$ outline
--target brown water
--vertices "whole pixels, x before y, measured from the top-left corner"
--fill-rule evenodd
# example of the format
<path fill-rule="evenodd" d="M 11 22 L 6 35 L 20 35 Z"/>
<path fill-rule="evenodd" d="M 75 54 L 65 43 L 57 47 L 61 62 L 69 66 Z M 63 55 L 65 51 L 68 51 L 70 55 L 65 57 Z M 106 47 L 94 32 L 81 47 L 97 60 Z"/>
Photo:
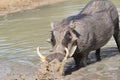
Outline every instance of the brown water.
<path fill-rule="evenodd" d="M 4 74 L 8 74 L 12 73 L 15 74 L 24 71 L 34 74 L 38 66 L 38 64 L 40 61 L 38 56 L 36 53 L 36 47 L 39 46 L 41 47 L 41 52 L 44 54 L 48 52 L 50 47 L 49 43 L 46 42 L 46 39 L 49 38 L 50 34 L 49 36 L 51 30 L 50 25 L 51 22 L 57 22 L 62 20 L 62 19 L 71 15 L 79 13 L 80 11 L 85 5 L 88 1 L 89 0 L 68 0 L 68 1 L 58 4 L 46 6 L 32 10 L 26 11 L 22 11 L 17 13 L 11 14 L 9 14 L 5 16 L 0 17 L 0 79 L 2 79 L 2 77 Z M 111 39 L 111 41 L 105 46 L 108 47 L 116 47 L 116 45 L 113 39 Z M 120 12 L 120 2 L 119 0 L 115 0 L 112 2 L 114 2 Z"/>

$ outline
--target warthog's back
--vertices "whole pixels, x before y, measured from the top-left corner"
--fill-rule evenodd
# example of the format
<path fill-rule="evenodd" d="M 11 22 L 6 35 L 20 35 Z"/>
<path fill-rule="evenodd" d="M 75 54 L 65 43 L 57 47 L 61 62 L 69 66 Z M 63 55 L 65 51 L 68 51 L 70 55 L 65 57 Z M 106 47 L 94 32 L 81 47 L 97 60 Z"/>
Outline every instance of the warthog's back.
<path fill-rule="evenodd" d="M 106 0 L 93 0 L 76 16 L 81 16 L 85 14 L 87 16 L 81 17 L 83 18 L 77 19 L 75 20 L 76 26 L 76 31 L 78 31 L 81 35 L 78 41 L 79 44 L 81 49 L 85 49 L 83 51 L 87 49 L 91 49 L 92 50 L 97 49 L 105 45 L 114 33 L 114 29 L 116 24 L 115 20 L 116 22 L 118 18 L 118 13 L 115 7 L 110 1 Z"/>
<path fill-rule="evenodd" d="M 103 13 L 104 12 L 110 12 L 112 19 L 114 20 L 118 17 L 118 13 L 115 6 L 108 0 L 91 0 L 91 2 L 89 2 L 87 6 L 82 10 L 80 14 L 89 14 L 94 15 L 101 12 Z M 103 16 L 104 16 L 104 15 L 103 14 Z"/>

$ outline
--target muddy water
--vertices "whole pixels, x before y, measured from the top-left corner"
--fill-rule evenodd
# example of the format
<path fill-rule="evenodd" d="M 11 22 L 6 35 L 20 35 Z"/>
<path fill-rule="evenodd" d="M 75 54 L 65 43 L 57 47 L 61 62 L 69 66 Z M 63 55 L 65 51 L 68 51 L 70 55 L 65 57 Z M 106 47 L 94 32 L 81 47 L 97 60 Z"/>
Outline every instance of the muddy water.
<path fill-rule="evenodd" d="M 23 73 L 23 71 L 25 75 L 23 75 L 23 76 L 27 75 L 35 77 L 36 72 L 38 65 L 38 64 L 40 61 L 38 56 L 36 53 L 36 47 L 39 46 L 41 47 L 41 52 L 46 55 L 46 54 L 49 50 L 50 46 L 49 43 L 46 42 L 46 39 L 51 35 L 49 35 L 51 30 L 50 27 L 50 23 L 53 22 L 57 22 L 66 17 L 71 15 L 76 14 L 81 10 L 88 1 L 89 0 L 71 0 L 58 4 L 46 6 L 32 10 L 26 11 L 22 11 L 17 13 L 5 15 L 0 17 L 0 80 L 5 76 L 10 76 L 16 74 L 22 78 L 21 76 Z M 113 39 L 111 39 L 111 41 L 105 46 L 108 47 L 116 47 L 116 45 Z M 119 0 L 115 0 L 112 2 L 114 2 L 120 12 L 120 2 Z M 31 80 L 33 78 L 29 78 L 29 76 L 27 80 Z M 5 80 L 7 80 L 6 78 Z"/>

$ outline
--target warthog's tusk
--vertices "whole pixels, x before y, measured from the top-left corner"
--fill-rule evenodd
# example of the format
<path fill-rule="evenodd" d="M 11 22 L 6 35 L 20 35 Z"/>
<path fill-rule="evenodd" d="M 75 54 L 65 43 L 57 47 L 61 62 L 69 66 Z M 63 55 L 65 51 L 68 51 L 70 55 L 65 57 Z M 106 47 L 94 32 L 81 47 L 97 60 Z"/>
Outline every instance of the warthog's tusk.
<path fill-rule="evenodd" d="M 42 61 L 43 62 L 47 61 L 46 60 L 46 57 L 41 54 L 39 49 L 41 48 L 37 47 L 37 54 L 38 54 Z"/>
<path fill-rule="evenodd" d="M 66 54 L 63 60 L 64 61 L 66 61 L 69 55 L 69 53 L 68 48 L 65 48 Z"/>
<path fill-rule="evenodd" d="M 69 53 L 68 48 L 65 48 L 66 54 L 61 64 L 60 70 L 60 74 L 63 75 L 64 75 L 64 69 L 65 63 L 69 55 Z"/>

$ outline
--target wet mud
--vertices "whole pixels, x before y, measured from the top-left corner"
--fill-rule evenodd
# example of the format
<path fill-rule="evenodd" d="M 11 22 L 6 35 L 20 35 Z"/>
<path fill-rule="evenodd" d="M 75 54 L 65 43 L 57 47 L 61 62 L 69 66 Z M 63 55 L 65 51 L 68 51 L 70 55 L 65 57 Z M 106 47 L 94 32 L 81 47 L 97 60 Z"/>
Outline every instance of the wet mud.
<path fill-rule="evenodd" d="M 120 55 L 117 49 L 115 48 L 107 48 L 103 49 L 101 53 L 102 61 L 98 62 L 97 63 L 95 57 L 94 53 L 91 53 L 89 56 L 89 65 L 86 67 L 85 67 L 73 72 L 69 75 L 65 76 L 64 80 L 119 80 L 120 78 Z"/>
<path fill-rule="evenodd" d="M 101 54 L 101 56 L 102 60 L 98 62 L 96 62 L 96 60 L 95 56 L 94 51 L 90 53 L 89 57 L 88 58 L 88 64 L 89 62 L 88 66 L 87 66 L 83 68 L 81 68 L 77 70 L 74 69 L 74 60 L 72 58 L 67 61 L 69 62 L 67 62 L 64 70 L 66 71 L 66 75 L 65 76 L 61 76 L 59 72 L 56 71 L 59 71 L 60 65 L 59 61 L 55 60 L 54 60 L 49 64 L 40 63 L 40 65 L 34 69 L 29 67 L 28 71 L 27 72 L 27 68 L 23 67 L 25 69 L 23 70 L 14 70 L 17 72 L 6 74 L 2 74 L 2 78 L 0 79 L 5 80 L 119 80 L 120 78 L 120 55 L 117 48 L 113 47 L 111 48 L 106 48 L 102 49 Z M 53 65 L 50 65 L 51 64 Z"/>
<path fill-rule="evenodd" d="M 55 68 L 58 67 L 59 64 L 51 66 L 51 68 L 55 70 L 56 71 L 49 71 L 50 69 L 46 72 L 44 72 L 42 71 L 46 71 L 48 69 L 44 70 L 45 68 L 46 67 L 41 67 L 41 71 L 40 69 L 39 72 L 40 73 L 43 72 L 43 73 L 44 74 L 38 74 L 39 77 L 38 80 L 119 80 L 120 78 L 120 55 L 117 49 L 115 48 L 104 48 L 106 49 L 102 49 L 101 55 L 102 61 L 98 62 L 96 62 L 96 60 L 94 52 L 91 52 L 88 58 L 88 63 L 90 64 L 86 67 L 82 68 L 78 70 L 75 70 L 73 66 L 74 66 L 74 61 L 72 59 L 68 61 L 68 63 L 66 67 L 66 75 L 64 76 L 60 76 L 60 75 Z"/>

